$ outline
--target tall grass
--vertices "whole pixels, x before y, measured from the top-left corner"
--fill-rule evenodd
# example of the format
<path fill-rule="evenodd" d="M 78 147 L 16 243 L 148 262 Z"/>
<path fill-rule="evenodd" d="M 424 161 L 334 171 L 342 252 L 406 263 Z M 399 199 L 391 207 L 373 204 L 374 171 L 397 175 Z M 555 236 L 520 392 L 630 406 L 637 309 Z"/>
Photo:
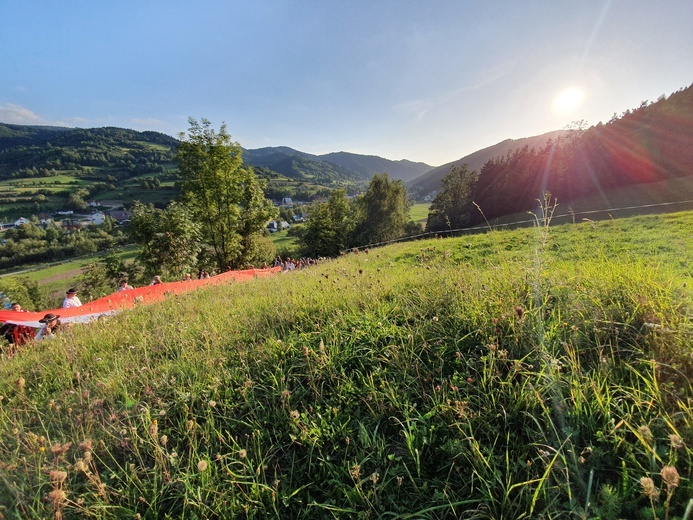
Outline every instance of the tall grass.
<path fill-rule="evenodd" d="M 682 518 L 693 492 L 693 413 L 690 288 L 692 213 L 619 221 L 488 233 L 476 236 L 402 244 L 345 257 L 310 270 L 208 289 L 71 329 L 55 340 L 31 345 L 0 365 L 0 512 L 7 518 L 538 518 Z"/>

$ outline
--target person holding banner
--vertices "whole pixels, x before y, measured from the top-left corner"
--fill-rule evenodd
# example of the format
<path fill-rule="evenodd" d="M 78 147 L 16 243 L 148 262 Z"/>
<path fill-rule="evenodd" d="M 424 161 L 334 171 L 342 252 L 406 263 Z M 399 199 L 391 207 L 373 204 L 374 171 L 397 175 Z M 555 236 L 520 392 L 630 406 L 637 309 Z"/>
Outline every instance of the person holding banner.
<path fill-rule="evenodd" d="M 66 292 L 66 296 L 63 302 L 62 307 L 67 308 L 82 307 L 82 303 L 77 296 L 77 289 L 71 288 Z"/>

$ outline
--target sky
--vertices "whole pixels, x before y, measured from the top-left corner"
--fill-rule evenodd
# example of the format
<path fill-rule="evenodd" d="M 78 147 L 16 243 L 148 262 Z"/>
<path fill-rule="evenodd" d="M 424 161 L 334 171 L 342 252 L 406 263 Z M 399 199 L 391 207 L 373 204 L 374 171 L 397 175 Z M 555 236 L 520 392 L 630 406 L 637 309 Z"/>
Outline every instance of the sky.
<path fill-rule="evenodd" d="M 90 128 L 106 126 L 158 131 L 177 137 L 189 128 L 188 119 L 208 119 L 217 130 L 224 122 L 233 139 L 246 148 L 288 146 L 314 155 L 340 151 L 442 165 L 509 138 L 523 138 L 565 128 L 580 120 L 590 126 L 693 84 L 693 1 L 689 0 L 221 0 L 68 0 L 0 0 L 0 123 Z"/>

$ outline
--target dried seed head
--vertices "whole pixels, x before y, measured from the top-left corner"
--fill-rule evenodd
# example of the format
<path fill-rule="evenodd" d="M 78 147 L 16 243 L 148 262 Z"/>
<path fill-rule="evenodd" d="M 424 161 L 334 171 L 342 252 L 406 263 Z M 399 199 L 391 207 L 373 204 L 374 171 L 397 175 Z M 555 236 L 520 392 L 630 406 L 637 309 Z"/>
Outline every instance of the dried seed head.
<path fill-rule="evenodd" d="M 58 470 L 53 470 L 49 473 L 49 477 L 52 483 L 61 483 L 65 481 L 67 477 L 67 472 Z"/>
<path fill-rule="evenodd" d="M 56 510 L 62 503 L 66 501 L 67 496 L 65 492 L 61 489 L 54 489 L 48 493 L 47 497 L 49 501 L 53 506 Z"/>
<path fill-rule="evenodd" d="M 680 478 L 677 469 L 673 466 L 664 466 L 661 471 L 661 476 L 664 482 L 668 488 L 674 488 L 678 487 Z"/>
<path fill-rule="evenodd" d="M 648 426 L 644 425 L 640 427 L 639 427 L 638 431 L 645 441 L 650 442 L 653 440 L 653 435 L 651 431 Z"/>
<path fill-rule="evenodd" d="M 642 477 L 640 480 L 641 487 L 642 485 L 644 495 L 652 499 L 658 497 L 659 493 L 654 484 L 654 481 L 649 477 Z"/>
<path fill-rule="evenodd" d="M 683 439 L 679 436 L 675 434 L 671 434 L 669 437 L 671 445 L 672 448 L 678 450 L 678 449 L 682 449 L 684 447 L 684 443 Z"/>
<path fill-rule="evenodd" d="M 206 460 L 200 460 L 197 465 L 198 471 L 203 472 L 207 470 L 208 464 Z"/>
<path fill-rule="evenodd" d="M 80 459 L 78 460 L 77 460 L 73 467 L 74 470 L 79 472 L 86 473 L 88 472 L 88 468 L 84 461 L 85 460 Z"/>

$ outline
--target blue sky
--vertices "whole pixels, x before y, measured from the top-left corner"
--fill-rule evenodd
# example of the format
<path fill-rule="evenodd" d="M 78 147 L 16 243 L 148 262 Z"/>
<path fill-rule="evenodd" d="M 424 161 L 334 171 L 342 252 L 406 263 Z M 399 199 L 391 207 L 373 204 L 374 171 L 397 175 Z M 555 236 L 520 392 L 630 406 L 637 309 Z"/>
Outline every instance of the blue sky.
<path fill-rule="evenodd" d="M 693 83 L 693 2 L 689 0 L 542 0 L 419 0 L 207 0 L 100 0 L 0 0 L 0 122 L 85 127 L 113 126 L 164 132 L 175 136 L 188 129 L 188 117 L 209 119 L 217 129 L 223 121 L 235 140 L 245 147 L 289 146 L 312 154 L 343 151 L 424 162 L 436 167 L 503 140 L 542 134 L 581 119 L 592 125 Z"/>

